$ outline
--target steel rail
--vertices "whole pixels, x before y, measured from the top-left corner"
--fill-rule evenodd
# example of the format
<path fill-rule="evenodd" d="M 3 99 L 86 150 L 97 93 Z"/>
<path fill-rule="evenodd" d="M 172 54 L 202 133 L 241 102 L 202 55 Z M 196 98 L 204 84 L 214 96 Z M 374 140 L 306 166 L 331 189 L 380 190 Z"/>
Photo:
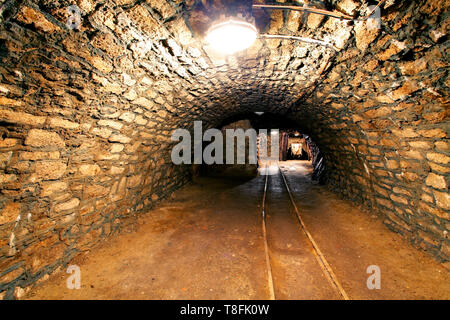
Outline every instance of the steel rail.
<path fill-rule="evenodd" d="M 266 166 L 265 172 L 266 174 L 265 181 L 263 198 L 262 203 L 262 226 L 264 242 L 265 252 L 265 257 L 267 270 L 268 282 L 269 293 L 270 297 L 269 300 L 275 300 L 274 285 L 270 260 L 269 250 L 268 246 L 266 226 L 266 216 L 265 207 L 267 190 L 268 180 L 269 175 L 268 174 L 268 167 Z"/>
<path fill-rule="evenodd" d="M 292 204 L 296 213 L 297 218 L 303 230 L 312 246 L 314 255 L 315 255 L 316 259 L 327 279 L 333 288 L 337 290 L 344 300 L 350 300 L 349 296 L 348 296 L 343 288 L 340 284 L 337 278 L 322 252 L 310 233 L 307 229 L 305 224 L 296 205 L 291 191 L 289 187 L 286 179 L 281 169 L 278 164 L 279 170 L 290 198 Z"/>

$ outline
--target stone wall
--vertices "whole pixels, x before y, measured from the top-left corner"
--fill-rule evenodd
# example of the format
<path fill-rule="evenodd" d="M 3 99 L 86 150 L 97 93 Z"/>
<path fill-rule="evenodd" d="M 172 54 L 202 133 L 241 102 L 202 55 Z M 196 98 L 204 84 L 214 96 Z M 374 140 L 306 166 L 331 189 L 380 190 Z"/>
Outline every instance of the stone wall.
<path fill-rule="evenodd" d="M 23 288 L 70 261 L 72 257 L 110 235 L 134 224 L 137 217 L 190 179 L 191 167 L 173 166 L 170 160 L 171 134 L 176 127 L 192 129 L 194 120 L 202 120 L 204 129 L 218 125 L 225 119 L 241 113 L 259 111 L 283 114 L 297 121 L 300 131 L 310 134 L 326 157 L 327 181 L 336 191 L 386 215 L 386 224 L 445 261 L 449 260 L 449 244 L 446 232 L 449 228 L 448 74 L 448 22 L 448 1 L 386 1 L 380 30 L 368 30 L 362 22 L 354 24 L 320 16 L 278 11 L 254 12 L 261 32 L 298 35 L 332 40 L 336 49 L 290 41 L 258 39 L 250 49 L 229 58 L 213 56 L 201 40 L 201 26 L 210 24 L 219 5 L 202 5 L 200 1 L 122 0 L 95 1 L 11 0 L 0 2 L 0 234 L 0 297 L 18 296 Z M 326 1 L 329 8 L 350 14 L 365 10 L 367 5 L 359 0 Z M 80 30 L 72 30 L 67 26 L 68 6 L 77 3 L 82 13 Z"/>
<path fill-rule="evenodd" d="M 397 1 L 384 11 L 380 29 L 369 30 L 366 21 L 347 26 L 345 22 L 335 22 L 339 29 L 347 28 L 352 35 L 312 91 L 298 106 L 293 117 L 306 125 L 325 156 L 328 183 L 333 189 L 347 197 L 383 214 L 387 227 L 406 236 L 416 245 L 433 253 L 442 261 L 450 261 L 450 248 L 448 234 L 450 224 L 449 167 L 450 157 L 448 140 L 450 132 L 448 95 L 449 91 L 448 58 L 449 1 Z M 322 27 L 326 29 L 331 22 L 326 21 Z M 344 1 L 349 7 L 354 1 Z"/>

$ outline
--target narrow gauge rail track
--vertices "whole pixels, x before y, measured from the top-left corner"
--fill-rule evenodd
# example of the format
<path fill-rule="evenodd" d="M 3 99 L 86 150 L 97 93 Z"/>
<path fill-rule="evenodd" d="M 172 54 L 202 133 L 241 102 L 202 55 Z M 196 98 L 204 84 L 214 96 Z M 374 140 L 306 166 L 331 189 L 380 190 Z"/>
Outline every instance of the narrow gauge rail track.
<path fill-rule="evenodd" d="M 281 176 L 285 189 L 289 196 L 290 201 L 295 213 L 296 218 L 299 224 L 299 228 L 308 241 L 311 251 L 323 273 L 330 285 L 344 300 L 350 300 L 350 299 L 338 280 L 330 265 L 306 226 L 298 208 L 296 205 L 294 198 L 284 173 L 278 165 L 277 166 L 278 171 Z M 268 190 L 269 177 L 268 170 L 269 169 L 266 165 L 266 172 L 263 197 L 262 202 L 262 228 L 265 251 L 265 257 L 266 263 L 269 294 L 269 300 L 276 300 L 275 291 L 275 286 L 270 255 L 270 250 L 267 238 L 267 221 L 266 202 Z"/>

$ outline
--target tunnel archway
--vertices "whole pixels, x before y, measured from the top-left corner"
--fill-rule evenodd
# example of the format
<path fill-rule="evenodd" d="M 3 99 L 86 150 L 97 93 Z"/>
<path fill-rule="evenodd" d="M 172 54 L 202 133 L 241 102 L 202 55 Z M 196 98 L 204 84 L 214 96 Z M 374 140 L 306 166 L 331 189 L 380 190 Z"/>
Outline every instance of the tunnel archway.
<path fill-rule="evenodd" d="M 259 11 L 255 16 L 260 31 L 328 39 L 333 42 L 334 48 L 276 39 L 259 39 L 247 50 L 228 57 L 218 57 L 210 52 L 200 35 L 224 1 L 106 1 L 96 4 L 90 0 L 76 1 L 81 10 L 82 23 L 78 31 L 68 27 L 66 1 L 31 1 L 3 1 L 0 10 L 0 81 L 0 165 L 0 290 L 3 296 L 15 288 L 31 284 L 106 238 L 134 225 L 138 217 L 191 180 L 193 172 L 189 166 L 175 166 L 170 160 L 171 134 L 178 127 L 192 131 L 194 120 L 203 121 L 204 128 L 211 128 L 232 117 L 257 112 L 276 114 L 292 120 L 317 143 L 325 158 L 327 185 L 337 193 L 382 215 L 387 226 L 445 263 L 449 261 L 448 223 L 449 219 L 448 82 L 447 44 L 448 3 L 440 1 L 388 1 L 383 5 L 379 28 L 371 28 L 366 21 L 348 22 L 321 16 L 279 11 Z M 328 9 L 352 15 L 367 13 L 369 3 L 364 0 L 324 1 Z"/>

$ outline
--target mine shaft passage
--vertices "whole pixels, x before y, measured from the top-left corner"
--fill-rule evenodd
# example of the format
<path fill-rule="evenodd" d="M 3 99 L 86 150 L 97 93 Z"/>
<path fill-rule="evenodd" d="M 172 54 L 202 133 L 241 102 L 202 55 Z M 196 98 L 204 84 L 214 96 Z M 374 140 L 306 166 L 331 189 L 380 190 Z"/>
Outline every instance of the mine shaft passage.
<path fill-rule="evenodd" d="M 449 52 L 449 0 L 317 0 L 313 1 L 255 0 L 76 0 L 0 0 L 0 300 L 32 298 L 163 298 L 298 299 L 449 298 L 450 243 Z"/>

